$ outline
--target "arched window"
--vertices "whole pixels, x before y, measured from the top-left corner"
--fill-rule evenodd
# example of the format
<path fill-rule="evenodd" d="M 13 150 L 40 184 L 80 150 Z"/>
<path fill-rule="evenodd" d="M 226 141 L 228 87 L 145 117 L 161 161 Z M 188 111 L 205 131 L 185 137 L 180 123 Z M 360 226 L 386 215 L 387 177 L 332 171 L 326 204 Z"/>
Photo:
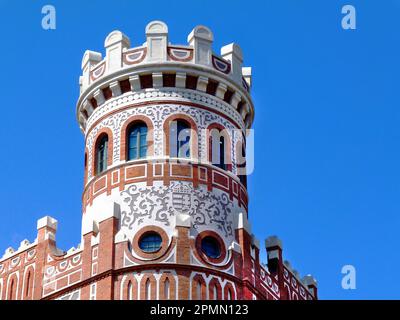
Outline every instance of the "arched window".
<path fill-rule="evenodd" d="M 84 162 L 84 184 L 86 184 L 87 180 L 87 172 L 88 174 L 87 169 L 87 154 L 85 151 Z"/>
<path fill-rule="evenodd" d="M 232 300 L 232 295 L 231 288 L 228 288 L 227 295 L 227 300 Z"/>
<path fill-rule="evenodd" d="M 202 285 L 200 281 L 197 281 L 196 291 L 196 295 L 197 295 L 196 299 L 200 300 L 202 297 L 201 290 L 202 292 Z"/>
<path fill-rule="evenodd" d="M 131 281 L 129 281 L 127 289 L 127 296 L 128 300 L 133 300 L 133 285 Z"/>
<path fill-rule="evenodd" d="M 27 276 L 25 284 L 26 288 L 25 289 L 25 296 L 28 300 L 30 295 L 31 279 L 31 271 L 29 271 Z"/>
<path fill-rule="evenodd" d="M 239 141 L 237 147 L 237 165 L 238 175 L 241 182 L 246 188 L 247 186 L 247 182 L 246 161 L 246 140 L 244 134 L 242 137 L 242 141 Z"/>
<path fill-rule="evenodd" d="M 14 279 L 12 279 L 10 285 L 9 284 L 8 300 L 15 300 L 14 291 Z"/>
<path fill-rule="evenodd" d="M 180 120 L 175 120 L 170 123 L 170 157 L 186 158 L 190 158 L 191 154 L 190 146 L 191 138 L 191 130 L 190 126 L 186 121 Z"/>
<path fill-rule="evenodd" d="M 227 170 L 228 166 L 227 165 L 226 157 L 227 149 L 227 143 L 225 135 L 221 133 L 222 132 L 216 129 L 212 129 L 211 132 L 210 143 L 211 155 L 211 159 L 212 164 L 224 170 Z"/>
<path fill-rule="evenodd" d="M 127 159 L 130 160 L 145 158 L 147 155 L 147 134 L 148 130 L 147 125 L 142 122 L 138 122 L 140 123 L 136 123 L 129 128 L 128 133 L 127 139 L 128 143 L 127 152 Z"/>
<path fill-rule="evenodd" d="M 226 146 L 225 137 L 223 136 L 220 137 L 219 146 L 219 162 L 218 166 L 222 169 L 225 170 L 227 169 L 227 166 L 225 158 L 225 154 L 226 150 L 225 151 Z"/>
<path fill-rule="evenodd" d="M 213 292 L 213 300 L 217 300 L 218 298 L 218 294 L 216 285 L 214 285 Z"/>
<path fill-rule="evenodd" d="M 108 136 L 105 134 L 100 137 L 97 143 L 96 148 L 96 174 L 99 174 L 103 172 L 107 169 L 108 153 Z"/>
<path fill-rule="evenodd" d="M 147 279 L 147 280 L 145 284 L 145 299 L 147 300 L 151 300 L 151 284 L 150 279 Z"/>
<path fill-rule="evenodd" d="M 170 298 L 170 282 L 168 278 L 167 278 L 164 283 L 164 298 L 165 300 L 169 300 Z"/>

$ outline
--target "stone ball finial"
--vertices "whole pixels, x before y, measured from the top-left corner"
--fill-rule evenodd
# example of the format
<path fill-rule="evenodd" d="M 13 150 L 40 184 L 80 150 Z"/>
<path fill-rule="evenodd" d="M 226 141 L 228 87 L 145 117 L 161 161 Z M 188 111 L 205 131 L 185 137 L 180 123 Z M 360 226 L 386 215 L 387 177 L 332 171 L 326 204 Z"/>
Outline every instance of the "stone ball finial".
<path fill-rule="evenodd" d="M 188 36 L 187 42 L 188 41 L 190 44 L 194 38 L 198 38 L 211 42 L 214 40 L 212 31 L 207 27 L 202 25 L 199 25 L 195 27 Z"/>
<path fill-rule="evenodd" d="M 118 30 L 114 30 L 106 37 L 105 42 L 104 44 L 105 48 L 109 47 L 119 42 L 122 42 L 123 46 L 126 47 L 130 47 L 130 40 L 125 34 Z"/>
<path fill-rule="evenodd" d="M 168 32 L 168 26 L 164 22 L 156 20 L 157 21 L 153 21 L 148 24 L 145 29 L 146 35 L 153 34 L 167 34 Z"/>

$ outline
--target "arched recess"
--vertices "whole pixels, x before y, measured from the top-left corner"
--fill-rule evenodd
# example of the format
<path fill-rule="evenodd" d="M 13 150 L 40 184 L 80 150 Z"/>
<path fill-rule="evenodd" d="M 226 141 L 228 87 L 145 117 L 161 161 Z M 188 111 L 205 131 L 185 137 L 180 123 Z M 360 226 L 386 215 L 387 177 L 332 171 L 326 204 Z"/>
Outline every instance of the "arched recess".
<path fill-rule="evenodd" d="M 175 277 L 170 273 L 164 273 L 161 277 L 159 281 L 159 299 L 162 300 L 176 300 L 176 284 Z"/>
<path fill-rule="evenodd" d="M 96 176 L 97 174 L 97 148 L 99 143 L 106 134 L 108 138 L 107 151 L 107 167 L 111 166 L 113 162 L 113 136 L 112 131 L 108 128 L 102 128 L 97 134 L 95 140 L 94 138 L 95 143 L 93 144 L 92 157 L 91 166 L 92 164 L 92 176 Z"/>
<path fill-rule="evenodd" d="M 198 159 L 198 131 L 197 126 L 194 120 L 190 117 L 184 114 L 173 114 L 166 119 L 163 126 L 164 132 L 164 155 L 170 155 L 170 126 L 173 121 L 181 120 L 186 122 L 189 126 L 191 131 L 190 135 L 190 158 L 194 159 Z"/>
<path fill-rule="evenodd" d="M 222 300 L 222 291 L 220 283 L 218 279 L 216 278 L 212 278 L 212 279 L 209 283 L 208 288 L 209 286 L 209 300 Z"/>
<path fill-rule="evenodd" d="M 132 275 L 128 275 L 124 280 L 121 285 L 122 287 L 122 295 L 121 299 L 124 300 L 137 300 L 138 298 L 138 284 L 136 278 Z"/>
<path fill-rule="evenodd" d="M 227 282 L 224 287 L 224 300 L 236 300 L 236 296 L 235 291 L 233 285 L 229 282 Z"/>
<path fill-rule="evenodd" d="M 88 153 L 87 149 L 85 149 L 84 162 L 84 186 L 86 186 L 88 175 Z"/>
<path fill-rule="evenodd" d="M 283 300 L 291 300 L 291 297 L 290 290 L 287 284 L 284 284 L 284 293 Z"/>
<path fill-rule="evenodd" d="M 18 284 L 18 279 L 16 275 L 14 274 L 8 278 L 7 295 L 7 300 L 17 300 Z"/>
<path fill-rule="evenodd" d="M 225 163 L 225 167 L 218 166 L 223 169 L 228 171 L 232 171 L 232 145 L 231 138 L 228 131 L 225 127 L 220 124 L 216 123 L 211 123 L 208 127 L 206 131 L 207 143 L 207 155 L 209 163 L 213 163 L 213 151 L 216 151 L 214 144 L 215 142 L 219 142 L 222 137 L 224 140 L 224 154 L 223 158 Z M 221 159 L 221 156 L 218 157 Z M 218 138 L 217 140 L 214 138 Z M 220 152 L 220 150 L 217 151 Z"/>
<path fill-rule="evenodd" d="M 236 169 L 237 171 L 236 173 L 240 180 L 243 185 L 247 188 L 247 172 L 246 168 L 247 164 L 246 153 L 246 138 L 242 133 L 241 139 L 238 139 L 235 146 Z"/>
<path fill-rule="evenodd" d="M 192 278 L 191 285 L 191 292 L 192 300 L 206 300 L 207 298 L 207 292 L 206 283 L 202 275 L 198 274 L 197 274 Z"/>
<path fill-rule="evenodd" d="M 23 292 L 22 294 L 23 300 L 32 300 L 33 296 L 32 297 L 33 291 L 34 275 L 34 271 L 33 267 L 29 267 L 25 273 L 24 277 L 23 286 Z"/>
<path fill-rule="evenodd" d="M 124 162 L 127 158 L 127 153 L 128 139 L 127 135 L 130 128 L 134 125 L 139 122 L 143 122 L 147 127 L 147 157 L 150 157 L 154 155 L 154 127 L 152 121 L 147 117 L 140 115 L 134 115 L 126 120 L 124 124 L 121 129 L 120 146 L 120 160 Z"/>
<path fill-rule="evenodd" d="M 157 298 L 156 290 L 157 288 L 157 283 L 155 278 L 154 275 L 150 274 L 144 274 L 140 282 L 140 300 L 156 300 Z"/>

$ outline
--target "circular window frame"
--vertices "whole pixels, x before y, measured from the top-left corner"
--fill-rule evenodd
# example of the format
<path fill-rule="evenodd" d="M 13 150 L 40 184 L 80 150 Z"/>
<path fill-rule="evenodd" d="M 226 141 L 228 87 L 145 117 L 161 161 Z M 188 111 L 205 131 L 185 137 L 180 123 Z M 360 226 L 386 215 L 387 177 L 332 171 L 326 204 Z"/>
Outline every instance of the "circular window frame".
<path fill-rule="evenodd" d="M 132 241 L 132 250 L 135 254 L 141 258 L 148 259 L 156 259 L 160 257 L 165 254 L 168 249 L 168 237 L 166 232 L 162 228 L 154 226 L 148 226 L 139 230 L 135 235 Z M 151 252 L 146 252 L 141 249 L 139 245 L 139 242 L 143 236 L 144 236 L 148 233 L 157 233 L 161 238 L 161 243 L 160 247 L 157 251 Z"/>
<path fill-rule="evenodd" d="M 215 237 L 211 236 L 207 236 L 203 238 L 201 242 L 201 249 L 203 253 L 204 254 L 210 259 L 218 259 L 221 257 L 222 253 L 222 251 L 221 246 L 219 242 Z M 209 244 L 215 245 L 215 248 L 218 253 L 219 254 L 214 257 L 212 255 L 211 257 L 209 253 L 208 255 L 204 247 L 204 241 L 205 241 L 208 240 L 209 242 Z"/>
<path fill-rule="evenodd" d="M 204 231 L 199 234 L 198 235 L 196 239 L 196 247 L 197 251 L 200 256 L 204 261 L 209 263 L 216 264 L 220 263 L 225 260 L 227 253 L 225 244 L 223 240 L 216 232 L 212 231 Z M 213 238 L 218 242 L 220 249 L 220 256 L 217 258 L 212 258 L 208 256 L 203 252 L 202 247 L 202 243 L 203 239 L 209 237 Z"/>
<path fill-rule="evenodd" d="M 161 236 L 158 232 L 152 231 L 148 231 L 144 233 L 143 233 L 139 239 L 138 240 L 138 246 L 141 251 L 145 253 L 156 253 L 160 251 L 162 247 L 162 240 L 163 240 Z M 144 237 L 149 236 L 154 236 L 152 235 L 159 237 L 160 239 L 160 243 L 159 247 L 155 250 L 151 251 L 146 251 L 141 248 L 141 242 L 142 242 Z"/>

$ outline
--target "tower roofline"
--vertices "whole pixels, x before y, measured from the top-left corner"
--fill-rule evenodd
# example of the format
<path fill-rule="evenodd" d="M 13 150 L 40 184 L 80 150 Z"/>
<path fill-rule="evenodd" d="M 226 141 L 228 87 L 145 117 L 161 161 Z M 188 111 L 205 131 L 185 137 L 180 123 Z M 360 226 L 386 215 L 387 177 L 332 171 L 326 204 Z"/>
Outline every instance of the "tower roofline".
<path fill-rule="evenodd" d="M 214 37 L 210 29 L 204 26 L 196 26 L 188 36 L 188 45 L 174 45 L 168 42 L 168 27 L 163 21 L 152 21 L 145 27 L 146 41 L 142 46 L 130 47 L 130 39 L 120 31 L 114 30 L 105 38 L 105 56 L 98 52 L 86 50 L 82 60 L 82 75 L 80 79 L 80 95 L 76 109 L 76 115 L 82 131 L 86 130 L 86 122 L 95 109 L 111 98 L 117 98 L 126 92 L 120 88 L 121 81 L 129 81 L 130 90 L 137 92 L 144 89 L 140 78 L 147 76 L 153 77 L 153 86 L 163 87 L 163 78 L 169 74 L 175 74 L 176 78 L 174 86 L 179 88 L 188 89 L 186 78 L 197 78 L 197 85 L 189 87 L 191 90 L 206 91 L 207 85 L 212 84 L 218 86 L 213 94 L 231 106 L 240 114 L 247 128 L 251 127 L 254 117 L 254 108 L 250 94 L 251 82 L 251 67 L 242 68 L 243 54 L 239 44 L 232 43 L 222 47 L 220 56 L 212 50 L 212 44 Z M 104 97 L 103 90 L 111 93 Z M 136 82 L 129 77 L 138 77 Z M 115 85 L 111 88 L 112 81 Z"/>

